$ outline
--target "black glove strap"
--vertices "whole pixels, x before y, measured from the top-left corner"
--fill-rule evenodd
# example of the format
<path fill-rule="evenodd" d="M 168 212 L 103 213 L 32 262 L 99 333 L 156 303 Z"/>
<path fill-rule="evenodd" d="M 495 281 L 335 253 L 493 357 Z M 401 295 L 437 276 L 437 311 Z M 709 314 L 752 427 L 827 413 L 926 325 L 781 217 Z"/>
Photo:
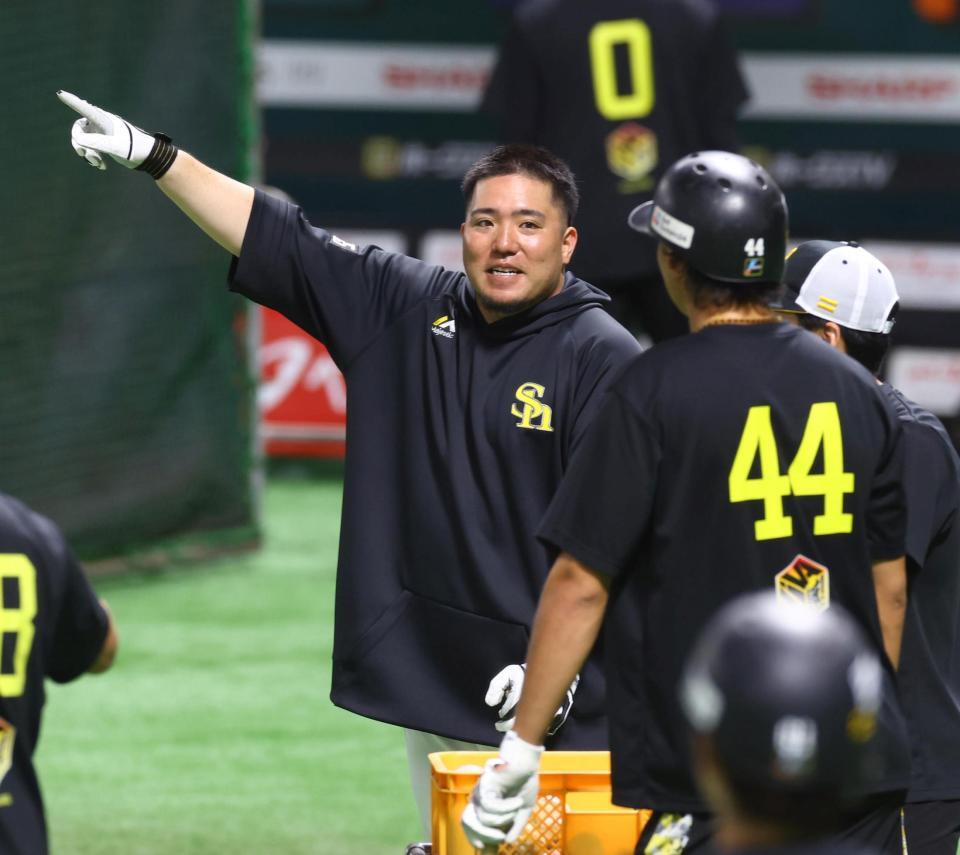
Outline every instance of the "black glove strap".
<path fill-rule="evenodd" d="M 154 133 L 155 143 L 150 153 L 136 169 L 147 172 L 155 180 L 161 178 L 169 169 L 176 158 L 179 149 L 172 142 L 169 136 L 161 133 Z"/>

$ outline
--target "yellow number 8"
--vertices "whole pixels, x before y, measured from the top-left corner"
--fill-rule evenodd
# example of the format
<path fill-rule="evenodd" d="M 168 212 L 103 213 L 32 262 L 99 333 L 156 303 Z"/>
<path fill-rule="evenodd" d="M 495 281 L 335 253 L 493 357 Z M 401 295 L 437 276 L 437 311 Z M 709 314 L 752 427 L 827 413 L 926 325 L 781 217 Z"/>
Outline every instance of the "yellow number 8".
<path fill-rule="evenodd" d="M 34 619 L 37 613 L 36 569 L 27 556 L 22 554 L 0 554 L 0 633 L 5 637 L 8 633 L 15 636 L 12 667 L 12 673 L 0 670 L 0 697 L 17 697 L 23 694 L 26 683 L 27 665 L 35 633 Z M 8 587 L 6 582 L 16 578 L 18 594 L 17 602 L 12 604 L 7 602 Z"/>
<path fill-rule="evenodd" d="M 595 100 L 598 111 L 605 118 L 612 121 L 643 118 L 654 108 L 655 96 L 651 35 L 648 26 L 639 18 L 598 22 L 591 30 L 589 36 L 589 48 Z M 625 45 L 627 49 L 630 83 L 630 92 L 621 93 L 618 86 L 615 51 L 616 45 Z"/>

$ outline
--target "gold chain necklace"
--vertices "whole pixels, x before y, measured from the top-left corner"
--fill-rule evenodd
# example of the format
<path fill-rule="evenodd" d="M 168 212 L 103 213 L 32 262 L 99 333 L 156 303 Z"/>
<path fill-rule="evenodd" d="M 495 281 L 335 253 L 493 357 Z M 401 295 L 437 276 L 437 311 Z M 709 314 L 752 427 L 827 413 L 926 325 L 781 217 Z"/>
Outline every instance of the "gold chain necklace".
<path fill-rule="evenodd" d="M 719 319 L 705 322 L 701 325 L 700 329 L 710 326 L 733 325 L 751 325 L 773 323 L 777 320 L 775 316 L 765 318 L 741 319 L 729 318 L 731 319 Z"/>

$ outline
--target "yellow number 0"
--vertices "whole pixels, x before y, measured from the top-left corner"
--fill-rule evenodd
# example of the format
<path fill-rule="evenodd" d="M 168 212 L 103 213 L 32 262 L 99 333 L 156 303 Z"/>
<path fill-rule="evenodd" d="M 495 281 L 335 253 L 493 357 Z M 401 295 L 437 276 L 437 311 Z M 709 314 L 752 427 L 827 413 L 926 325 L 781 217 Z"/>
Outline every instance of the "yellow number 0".
<path fill-rule="evenodd" d="M 36 569 L 27 556 L 22 554 L 0 554 L 0 580 L 16 579 L 19 594 L 16 606 L 9 605 L 3 597 L 3 586 L 0 584 L 0 634 L 14 633 L 16 638 L 13 656 L 13 673 L 0 672 L 0 696 L 17 697 L 23 694 L 25 687 L 28 661 L 35 633 L 34 620 L 37 610 Z"/>
<path fill-rule="evenodd" d="M 650 31 L 645 23 L 637 18 L 598 22 L 591 30 L 589 36 L 589 48 L 595 100 L 598 111 L 605 118 L 612 121 L 643 118 L 653 109 L 655 98 L 653 63 Z M 616 70 L 615 47 L 620 44 L 625 45 L 628 52 L 628 64 L 630 72 L 630 92 L 622 94 L 619 90 Z"/>
<path fill-rule="evenodd" d="M 843 471 L 843 441 L 838 409 L 835 402 L 820 402 L 812 405 L 798 450 L 785 476 L 781 471 L 769 406 L 755 406 L 750 408 L 729 476 L 729 497 L 731 502 L 760 501 L 764 502 L 764 517 L 755 522 L 755 537 L 757 541 L 790 537 L 793 533 L 793 519 L 784 514 L 783 499 L 788 495 L 824 497 L 823 513 L 814 517 L 814 535 L 851 533 L 853 528 L 853 515 L 843 511 L 844 495 L 854 492 L 854 473 Z M 823 452 L 821 473 L 815 474 L 812 469 L 821 448 Z M 756 459 L 759 458 L 759 477 L 749 477 Z"/>

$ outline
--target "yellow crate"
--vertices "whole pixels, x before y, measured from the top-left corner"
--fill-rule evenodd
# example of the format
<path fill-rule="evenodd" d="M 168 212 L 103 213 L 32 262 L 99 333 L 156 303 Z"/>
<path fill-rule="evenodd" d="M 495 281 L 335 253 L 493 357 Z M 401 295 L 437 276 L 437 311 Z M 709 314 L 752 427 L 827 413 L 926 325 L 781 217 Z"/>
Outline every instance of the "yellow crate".
<path fill-rule="evenodd" d="M 542 754 L 540 775 L 540 793 L 536 808 L 524 832 L 516 842 L 499 846 L 498 855 L 632 855 L 650 811 L 640 811 L 614 806 L 610 799 L 610 752 L 555 751 Z M 474 855 L 477 851 L 468 842 L 460 825 L 460 817 L 475 783 L 486 761 L 496 756 L 496 752 L 438 752 L 430 755 L 432 770 L 432 842 L 434 855 Z"/>

